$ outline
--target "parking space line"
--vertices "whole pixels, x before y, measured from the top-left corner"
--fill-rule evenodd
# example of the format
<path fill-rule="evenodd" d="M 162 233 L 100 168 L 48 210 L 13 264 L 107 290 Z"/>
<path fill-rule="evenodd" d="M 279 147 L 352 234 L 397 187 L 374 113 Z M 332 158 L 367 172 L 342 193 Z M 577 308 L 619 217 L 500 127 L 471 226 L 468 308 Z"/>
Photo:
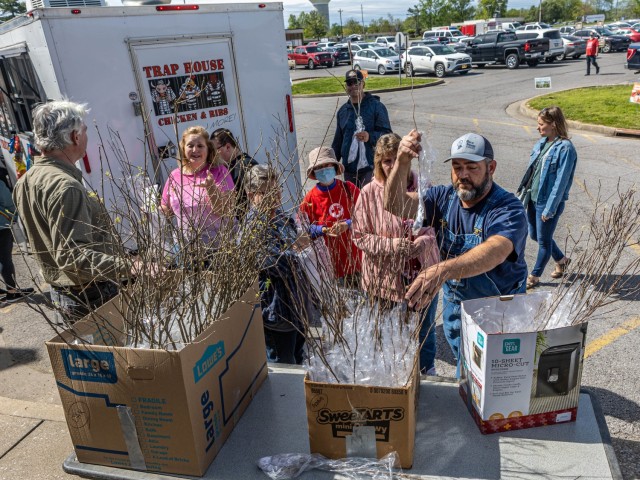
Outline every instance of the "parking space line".
<path fill-rule="evenodd" d="M 625 322 L 618 327 L 597 338 L 586 345 L 584 357 L 585 359 L 613 342 L 622 336 L 630 333 L 640 326 L 640 317 L 636 317 Z"/>

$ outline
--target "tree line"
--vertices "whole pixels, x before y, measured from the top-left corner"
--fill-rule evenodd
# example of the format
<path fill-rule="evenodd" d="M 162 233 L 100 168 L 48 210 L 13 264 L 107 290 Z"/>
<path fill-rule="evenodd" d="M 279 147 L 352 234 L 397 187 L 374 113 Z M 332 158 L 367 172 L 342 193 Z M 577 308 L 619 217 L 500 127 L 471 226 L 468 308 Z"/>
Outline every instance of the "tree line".
<path fill-rule="evenodd" d="M 414 35 L 418 35 L 425 31 L 437 26 L 443 26 L 474 19 L 488 19 L 496 17 L 522 17 L 527 22 L 539 21 L 539 6 L 533 6 L 527 9 L 508 8 L 508 0 L 478 0 L 477 5 L 471 0 L 420 0 L 413 7 L 408 8 L 406 18 L 402 19 L 389 15 L 372 20 L 364 27 L 356 18 L 347 18 L 343 24 L 335 23 L 327 26 L 324 18 L 317 11 L 301 12 L 298 16 L 291 14 L 288 20 L 288 28 L 303 28 L 305 38 L 314 39 L 328 36 L 337 38 L 353 34 L 362 34 L 393 33 L 399 31 Z M 605 14 L 607 21 L 613 21 L 622 18 L 640 17 L 640 0 L 542 0 L 542 21 L 550 24 L 579 21 L 584 15 Z"/>

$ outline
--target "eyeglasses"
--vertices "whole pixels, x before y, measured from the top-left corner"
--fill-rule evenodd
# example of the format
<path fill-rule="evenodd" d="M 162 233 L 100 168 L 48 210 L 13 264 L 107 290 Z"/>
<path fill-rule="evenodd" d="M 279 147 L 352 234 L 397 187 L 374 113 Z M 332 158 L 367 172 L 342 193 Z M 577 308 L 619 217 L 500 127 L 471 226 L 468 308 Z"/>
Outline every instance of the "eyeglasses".
<path fill-rule="evenodd" d="M 357 85 L 361 83 L 361 81 L 357 79 L 348 79 L 350 80 L 346 80 L 346 85 L 349 86 L 353 86 Z"/>

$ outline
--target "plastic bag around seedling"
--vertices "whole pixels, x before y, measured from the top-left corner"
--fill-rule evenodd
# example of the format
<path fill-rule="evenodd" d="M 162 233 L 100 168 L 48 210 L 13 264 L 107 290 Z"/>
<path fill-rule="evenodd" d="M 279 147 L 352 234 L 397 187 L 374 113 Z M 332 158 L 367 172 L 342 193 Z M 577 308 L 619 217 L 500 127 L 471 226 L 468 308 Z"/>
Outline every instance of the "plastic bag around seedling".
<path fill-rule="evenodd" d="M 422 226 L 425 215 L 423 199 L 426 192 L 432 183 L 432 168 L 436 158 L 436 152 L 427 138 L 425 132 L 420 131 L 422 149 L 419 154 L 418 161 L 418 189 L 419 205 L 418 210 L 414 224 L 414 231 L 417 232 Z"/>
<path fill-rule="evenodd" d="M 258 466 L 268 477 L 274 480 L 285 480 L 297 478 L 306 471 L 316 469 L 337 473 L 346 478 L 357 479 L 370 478 L 376 480 L 394 480 L 394 466 L 399 465 L 399 458 L 397 452 L 391 452 L 380 459 L 362 458 L 357 457 L 333 460 L 318 454 L 306 454 L 296 453 L 280 454 L 259 459 Z"/>

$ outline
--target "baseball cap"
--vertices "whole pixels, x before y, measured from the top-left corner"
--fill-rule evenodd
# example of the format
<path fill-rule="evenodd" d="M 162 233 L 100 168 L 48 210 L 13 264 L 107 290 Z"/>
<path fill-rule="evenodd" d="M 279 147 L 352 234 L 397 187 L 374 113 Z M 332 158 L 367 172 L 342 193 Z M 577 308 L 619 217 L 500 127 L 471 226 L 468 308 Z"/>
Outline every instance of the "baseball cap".
<path fill-rule="evenodd" d="M 451 147 L 451 156 L 444 161 L 446 162 L 455 159 L 462 159 L 477 162 L 487 159 L 494 160 L 494 151 L 489 141 L 483 136 L 473 133 L 467 133 L 454 141 Z"/>
<path fill-rule="evenodd" d="M 353 79 L 357 79 L 361 81 L 365 78 L 360 70 L 350 70 L 345 73 L 345 80 Z"/>

